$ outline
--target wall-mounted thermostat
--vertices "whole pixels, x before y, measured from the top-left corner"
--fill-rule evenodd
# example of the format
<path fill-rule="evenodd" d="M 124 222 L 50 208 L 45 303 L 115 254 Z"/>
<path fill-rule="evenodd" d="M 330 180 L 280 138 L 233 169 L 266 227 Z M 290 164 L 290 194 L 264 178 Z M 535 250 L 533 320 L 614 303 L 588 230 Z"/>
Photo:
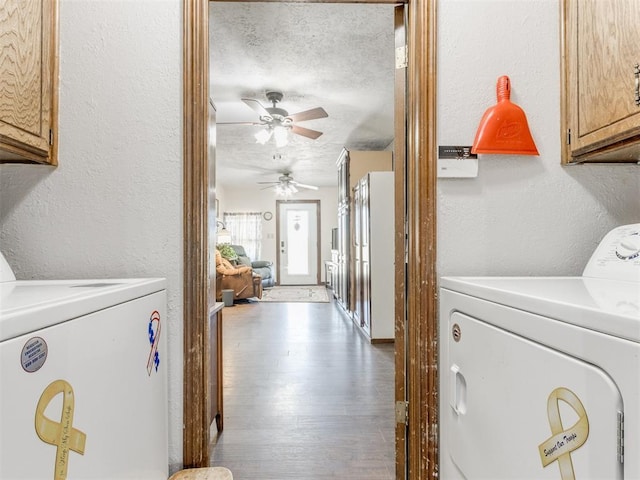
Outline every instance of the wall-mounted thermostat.
<path fill-rule="evenodd" d="M 478 165 L 477 154 L 471 153 L 471 146 L 438 146 L 438 178 L 475 178 L 478 174 Z"/>

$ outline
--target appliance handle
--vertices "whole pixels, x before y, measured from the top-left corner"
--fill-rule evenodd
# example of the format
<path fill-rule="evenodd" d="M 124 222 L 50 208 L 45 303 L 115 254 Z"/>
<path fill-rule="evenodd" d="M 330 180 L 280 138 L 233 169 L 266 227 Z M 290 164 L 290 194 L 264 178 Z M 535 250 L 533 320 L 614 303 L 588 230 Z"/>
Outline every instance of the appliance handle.
<path fill-rule="evenodd" d="M 454 411 L 458 415 L 465 415 L 467 408 L 466 402 L 467 398 L 467 386 L 465 376 L 461 373 L 459 365 L 453 364 L 450 369 L 450 386 L 451 390 L 450 395 L 450 404 Z"/>

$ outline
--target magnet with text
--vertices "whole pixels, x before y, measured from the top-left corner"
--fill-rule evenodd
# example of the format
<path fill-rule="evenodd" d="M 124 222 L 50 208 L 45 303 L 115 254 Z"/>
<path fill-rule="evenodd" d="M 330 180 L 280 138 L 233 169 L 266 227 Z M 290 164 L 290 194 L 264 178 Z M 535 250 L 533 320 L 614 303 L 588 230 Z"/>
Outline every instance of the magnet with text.
<path fill-rule="evenodd" d="M 37 371 L 45 364 L 48 354 L 48 347 L 46 341 L 40 337 L 31 337 L 24 345 L 21 352 L 21 364 L 23 369 L 29 373 L 33 373 Z"/>
<path fill-rule="evenodd" d="M 59 379 L 48 385 L 42 393 L 36 407 L 35 422 L 35 429 L 38 436 L 45 443 L 56 446 L 56 454 L 54 468 L 54 480 L 66 480 L 70 459 L 70 450 L 84 456 L 86 434 L 73 427 L 73 421 L 75 406 L 75 399 L 72 386 L 64 380 Z M 59 394 L 63 395 L 62 404 L 62 409 L 59 422 L 50 419 L 43 414 L 51 401 Z"/>
<path fill-rule="evenodd" d="M 543 467 L 546 467 L 557 460 L 560 471 L 561 480 L 575 480 L 575 476 L 571 457 L 571 453 L 581 447 L 587 440 L 589 433 L 589 423 L 586 411 L 582 403 L 575 393 L 565 387 L 559 387 L 552 391 L 547 401 L 547 413 L 552 434 L 549 438 L 539 445 L 539 452 Z M 559 407 L 559 401 L 563 401 L 571 407 L 578 416 L 578 421 L 567 429 L 563 428 Z"/>

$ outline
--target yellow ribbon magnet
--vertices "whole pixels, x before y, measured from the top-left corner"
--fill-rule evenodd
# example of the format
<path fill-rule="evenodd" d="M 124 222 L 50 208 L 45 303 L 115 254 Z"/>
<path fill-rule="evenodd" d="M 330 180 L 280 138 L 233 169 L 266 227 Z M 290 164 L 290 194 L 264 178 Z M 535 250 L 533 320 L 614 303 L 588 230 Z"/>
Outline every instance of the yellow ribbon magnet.
<path fill-rule="evenodd" d="M 589 432 L 589 423 L 585 409 L 579 398 L 569 389 L 558 387 L 550 394 L 548 399 L 547 410 L 552 436 L 539 446 L 539 452 L 543 467 L 547 466 L 557 460 L 562 480 L 575 480 L 571 456 L 571 452 L 579 448 L 586 442 Z M 559 400 L 564 401 L 575 411 L 579 418 L 577 422 L 568 429 L 563 430 L 559 409 Z"/>
<path fill-rule="evenodd" d="M 83 455 L 87 436 L 82 432 L 72 427 L 74 411 L 74 394 L 71 385 L 63 380 L 56 380 L 46 387 L 41 395 L 37 405 L 35 419 L 35 429 L 38 436 L 45 443 L 57 446 L 54 476 L 54 480 L 65 480 L 67 476 L 67 470 L 69 459 L 69 449 Z M 57 394 L 63 394 L 63 402 L 60 422 L 53 421 L 45 416 L 44 412 L 51 401 Z"/>

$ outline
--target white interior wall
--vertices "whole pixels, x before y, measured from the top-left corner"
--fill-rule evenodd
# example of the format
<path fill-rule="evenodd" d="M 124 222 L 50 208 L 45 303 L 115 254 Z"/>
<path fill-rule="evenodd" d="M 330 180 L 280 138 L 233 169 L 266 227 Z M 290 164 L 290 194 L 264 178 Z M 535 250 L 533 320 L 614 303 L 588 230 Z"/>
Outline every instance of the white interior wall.
<path fill-rule="evenodd" d="M 33 165 L 5 165 L 0 168 L 0 247 L 20 279 L 37 279 L 112 277 L 166 277 L 168 281 L 168 328 L 168 343 L 170 464 L 182 464 L 182 79 L 182 2 L 178 0 L 148 1 L 60 0 L 60 71 L 59 164 L 57 168 Z"/>
<path fill-rule="evenodd" d="M 278 273 L 275 268 L 277 255 L 276 246 L 276 200 L 282 200 L 281 196 L 277 197 L 272 189 L 261 190 L 257 188 L 243 187 L 225 188 L 219 184 L 216 188 L 220 203 L 220 211 L 219 217 L 221 220 L 224 212 L 264 212 L 269 211 L 273 213 L 273 219 L 269 221 L 262 220 L 262 251 L 261 260 L 268 260 L 274 263 L 274 274 Z M 302 189 L 290 199 L 295 200 L 320 200 L 321 260 L 321 281 L 325 281 L 324 262 L 331 259 L 331 229 L 337 227 L 337 187 L 322 187 L 315 191 Z"/>
<path fill-rule="evenodd" d="M 496 103 L 495 88 L 497 78 L 504 74 L 510 76 L 512 88 L 511 100 L 525 110 L 540 156 L 479 155 L 479 177 L 472 179 L 438 179 L 438 270 L 441 275 L 579 275 L 601 237 L 612 227 L 622 224 L 640 222 L 640 165 L 581 165 L 565 167 L 560 166 L 560 73 L 559 4 L 558 0 L 439 0 L 438 5 L 438 145 L 471 145 L 481 117 L 485 110 Z"/>

